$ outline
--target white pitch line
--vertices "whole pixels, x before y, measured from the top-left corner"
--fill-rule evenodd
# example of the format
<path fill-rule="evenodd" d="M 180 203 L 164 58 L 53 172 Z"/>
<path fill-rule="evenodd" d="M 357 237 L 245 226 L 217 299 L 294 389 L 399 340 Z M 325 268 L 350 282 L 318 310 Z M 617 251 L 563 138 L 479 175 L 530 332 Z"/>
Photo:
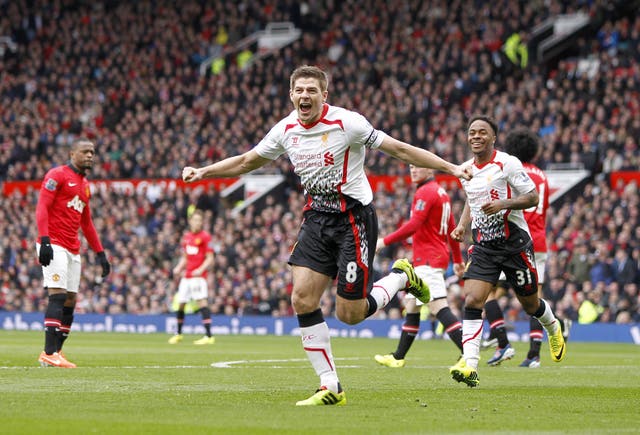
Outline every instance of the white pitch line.
<path fill-rule="evenodd" d="M 308 362 L 307 358 L 294 358 L 290 359 L 273 359 L 251 360 L 243 360 L 229 361 L 215 362 L 211 364 L 211 367 L 218 368 L 231 368 L 236 365 L 253 364 L 276 363 L 304 362 Z M 368 358 L 354 357 L 349 358 L 333 358 L 337 361 L 360 360 L 365 360 Z M 353 367 L 358 368 L 363 366 L 340 366 L 345 368 L 349 368 Z M 278 366 L 271 366 L 274 368 L 282 368 L 284 367 Z"/>
<path fill-rule="evenodd" d="M 216 368 L 230 368 L 235 365 L 243 364 L 256 363 L 271 363 L 294 362 L 304 362 L 308 359 L 299 358 L 294 359 L 275 359 L 253 360 L 242 360 L 230 361 L 214 362 L 209 366 Z"/>

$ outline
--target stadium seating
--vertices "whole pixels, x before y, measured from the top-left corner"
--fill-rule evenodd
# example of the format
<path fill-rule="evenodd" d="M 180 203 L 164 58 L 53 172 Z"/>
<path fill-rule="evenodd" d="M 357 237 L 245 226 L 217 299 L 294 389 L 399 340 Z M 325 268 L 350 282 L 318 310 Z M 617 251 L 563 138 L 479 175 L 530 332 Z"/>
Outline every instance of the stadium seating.
<path fill-rule="evenodd" d="M 477 8 L 448 9 L 446 1 L 408 2 L 406 7 L 391 10 L 383 0 L 368 0 L 365 7 L 355 2 L 316 2 L 318 6 L 302 12 L 296 2 L 246 2 L 241 9 L 232 2 L 136 2 L 116 1 L 84 3 L 62 2 L 36 9 L 37 2 L 6 2 L 0 5 L 0 36 L 7 36 L 15 45 L 0 44 L 0 181 L 40 180 L 53 163 L 67 160 L 65 145 L 80 134 L 95 139 L 100 159 L 90 179 L 177 178 L 185 164 L 215 160 L 250 149 L 289 108 L 287 79 L 292 68 L 302 63 L 320 64 L 331 73 L 330 103 L 360 111 L 378 128 L 460 163 L 468 158 L 464 125 L 469 114 L 480 112 L 495 116 L 503 132 L 522 124 L 538 130 L 546 144 L 538 165 L 545 168 L 564 164 L 582 166 L 596 174 L 580 197 L 555 204 L 550 212 L 549 239 L 552 249 L 545 292 L 557 311 L 578 320 L 579 307 L 593 293 L 602 308 L 601 321 L 639 321 L 640 257 L 637 186 L 612 188 L 607 179 L 614 170 L 636 170 L 640 165 L 640 107 L 637 90 L 640 86 L 640 19 L 636 13 L 607 23 L 598 34 L 578 42 L 574 56 L 552 65 L 531 65 L 525 70 L 516 69 L 500 52 L 501 43 L 514 31 L 530 29 L 550 15 L 579 11 L 598 16 L 598 2 L 547 2 L 535 10 L 525 2 L 500 1 Z M 97 225 L 115 269 L 105 284 L 99 281 L 92 252 L 87 253 L 78 311 L 150 313 L 169 311 L 176 280 L 169 276 L 189 203 L 213 204 L 180 190 L 159 197 L 99 192 L 91 202 Z M 288 177 L 287 195 L 262 210 L 250 209 L 239 219 L 230 219 L 223 205 L 211 205 L 206 220 L 217 241 L 215 273 L 209 278 L 213 313 L 291 315 L 286 258 L 297 229 L 302 200 L 291 166 L 283 159 L 267 167 Z M 37 191 L 2 197 L 0 250 L 3 262 L 0 295 L 0 310 L 42 311 L 45 297 L 34 252 L 35 226 L 33 220 Z M 304 30 L 304 36 L 275 55 L 264 57 L 242 72 L 231 55 L 226 55 L 223 70 L 199 75 L 200 61 L 274 21 L 291 21 Z M 390 211 L 408 208 L 408 188 L 400 186 L 393 192 L 380 192 L 376 199 L 384 232 L 395 227 L 404 216 Z M 380 153 L 368 153 L 367 167 L 374 174 L 405 175 L 406 166 Z M 589 280 L 577 280 L 568 272 L 570 263 L 578 263 L 577 245 L 585 245 Z M 379 259 L 379 274 L 387 269 L 391 256 L 404 252 L 406 246 L 384 252 Z M 513 320 L 523 316 L 514 298 L 502 303 Z M 631 262 L 636 277 L 619 281 L 622 261 Z M 625 261 L 615 255 L 621 247 L 629 255 Z M 327 296 L 323 310 L 332 312 L 332 300 Z M 459 192 L 453 192 L 459 213 Z"/>

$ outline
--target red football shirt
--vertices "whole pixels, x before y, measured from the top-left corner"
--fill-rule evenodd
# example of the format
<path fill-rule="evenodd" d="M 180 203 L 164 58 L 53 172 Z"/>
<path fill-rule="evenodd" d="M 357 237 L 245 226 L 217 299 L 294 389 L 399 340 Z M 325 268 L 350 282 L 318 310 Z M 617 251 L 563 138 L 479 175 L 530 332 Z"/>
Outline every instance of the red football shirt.
<path fill-rule="evenodd" d="M 197 233 L 187 232 L 183 237 L 181 245 L 186 257 L 186 262 L 185 277 L 189 278 L 192 277 L 192 272 L 199 267 L 200 267 L 205 260 L 206 254 L 213 251 L 211 244 L 211 235 L 204 230 Z M 201 276 L 205 279 L 207 276 L 207 272 L 206 269 Z"/>
<path fill-rule="evenodd" d="M 460 244 L 451 237 L 450 233 L 456 225 L 452 216 L 450 198 L 445 190 L 434 180 L 432 179 L 418 186 L 412 201 L 411 214 L 410 219 L 397 230 L 384 238 L 384 243 L 387 245 L 401 241 L 413 236 L 413 266 L 428 265 L 435 268 L 447 269 L 450 260 L 451 251 L 454 263 L 462 263 L 462 256 L 460 250 Z"/>
<path fill-rule="evenodd" d="M 523 167 L 534 183 L 539 194 L 539 202 L 537 206 L 524 210 L 524 217 L 527 222 L 533 242 L 534 252 L 547 253 L 546 230 L 546 217 L 549 206 L 549 186 L 547 177 L 541 169 L 534 165 L 529 163 L 523 163 Z"/>
<path fill-rule="evenodd" d="M 36 218 L 39 236 L 50 236 L 51 243 L 62 247 L 75 254 L 79 253 L 80 243 L 78 232 L 81 228 L 89 245 L 95 252 L 101 252 L 103 249 L 92 220 L 89 204 L 89 200 L 91 195 L 88 180 L 69 165 L 64 165 L 49 170 L 43 180 L 40 190 L 36 211 Z"/>

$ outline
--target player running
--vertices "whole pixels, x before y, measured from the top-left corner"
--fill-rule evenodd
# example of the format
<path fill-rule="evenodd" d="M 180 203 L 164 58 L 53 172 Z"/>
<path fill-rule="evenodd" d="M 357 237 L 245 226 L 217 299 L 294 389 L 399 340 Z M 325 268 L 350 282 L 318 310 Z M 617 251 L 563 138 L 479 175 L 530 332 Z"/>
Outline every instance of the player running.
<path fill-rule="evenodd" d="M 463 318 L 463 357 L 450 370 L 453 379 L 475 388 L 479 383 L 477 370 L 483 325 L 482 310 L 487 298 L 496 284 L 501 272 L 505 274 L 525 312 L 535 317 L 547 331 L 552 359 L 558 363 L 565 357 L 566 347 L 559 324 L 548 303 L 538 297 L 537 274 L 532 241 L 522 210 L 536 206 L 540 199 L 534 183 L 524 170 L 521 162 L 515 157 L 495 149 L 498 127 L 494 120 L 484 115 L 476 115 L 469 121 L 467 142 L 475 157 L 468 162 L 472 165 L 473 179 L 461 181 L 467 197 L 461 219 L 451 235 L 457 240 L 463 242 L 467 226 L 471 226 L 473 241 L 464 275 L 466 296 Z"/>
<path fill-rule="evenodd" d="M 432 153 L 397 140 L 376 129 L 360 114 L 327 104 L 328 78 L 324 71 L 314 66 L 303 66 L 294 70 L 290 78 L 290 98 L 295 110 L 274 126 L 260 143 L 250 151 L 201 168 L 185 167 L 182 175 L 184 181 L 191 182 L 210 177 L 233 177 L 249 172 L 266 164 L 286 153 L 300 178 L 308 199 L 304 211 L 304 220 L 289 259 L 293 279 L 292 304 L 298 318 L 303 349 L 320 380 L 320 388 L 307 399 L 296 402 L 297 406 L 346 405 L 346 396 L 339 381 L 331 347 L 329 329 L 320 307 L 321 295 L 337 276 L 336 317 L 347 324 L 357 324 L 385 306 L 399 289 L 407 289 L 424 302 L 429 302 L 429 291 L 408 262 L 396 262 L 394 272 L 374 284 L 371 279 L 378 227 L 372 192 L 364 170 L 366 150 L 378 149 L 410 164 L 436 169 L 464 178 L 470 178 L 469 170 L 446 161 Z"/>
<path fill-rule="evenodd" d="M 511 131 L 505 138 L 504 151 L 518 158 L 522 162 L 524 169 L 536 186 L 540 199 L 537 206 L 523 210 L 524 217 L 527 222 L 532 237 L 538 282 L 538 296 L 542 298 L 542 292 L 545 276 L 545 269 L 547 258 L 546 221 L 547 211 L 549 207 L 549 186 L 547 178 L 543 171 L 531 162 L 537 157 L 540 138 L 533 132 L 527 129 L 522 128 Z M 501 294 L 507 289 L 500 285 L 485 304 L 485 311 L 497 348 L 492 358 L 487 361 L 488 365 L 495 366 L 515 356 L 515 351 L 509 342 L 504 324 L 504 315 L 497 301 Z M 535 368 L 540 367 L 540 350 L 543 337 L 543 327 L 535 317 L 530 317 L 529 350 L 520 367 Z M 565 342 L 569 335 L 571 320 L 563 319 L 560 324 Z M 483 347 L 490 347 L 490 343 L 483 343 Z"/>

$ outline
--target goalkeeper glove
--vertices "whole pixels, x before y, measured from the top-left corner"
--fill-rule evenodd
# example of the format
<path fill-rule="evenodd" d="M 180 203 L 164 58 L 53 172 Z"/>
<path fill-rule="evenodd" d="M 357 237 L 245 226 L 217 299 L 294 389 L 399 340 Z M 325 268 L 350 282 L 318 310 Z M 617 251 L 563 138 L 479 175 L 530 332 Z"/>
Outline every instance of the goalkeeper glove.
<path fill-rule="evenodd" d="M 110 272 L 111 270 L 111 266 L 108 260 L 104 251 L 102 251 L 97 253 L 97 257 L 100 264 L 102 268 L 102 275 L 101 275 L 103 278 L 107 276 Z"/>
<path fill-rule="evenodd" d="M 53 258 L 53 251 L 49 236 L 41 236 L 40 239 L 41 240 L 39 254 L 39 261 L 41 265 L 45 267 L 49 265 Z"/>

